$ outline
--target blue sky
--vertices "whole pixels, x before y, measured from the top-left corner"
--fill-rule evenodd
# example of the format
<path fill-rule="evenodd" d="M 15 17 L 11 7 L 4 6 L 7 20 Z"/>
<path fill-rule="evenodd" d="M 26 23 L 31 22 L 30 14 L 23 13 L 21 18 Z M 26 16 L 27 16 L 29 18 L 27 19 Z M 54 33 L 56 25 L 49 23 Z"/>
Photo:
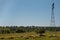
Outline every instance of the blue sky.
<path fill-rule="evenodd" d="M 45 26 L 49 26 L 50 25 L 51 15 L 51 10 L 52 12 L 51 8 L 53 8 L 51 6 L 53 2 L 53 0 L 0 0 L 0 25 L 3 26 L 7 26 L 5 25 L 12 26 L 16 25 L 19 26 L 25 26 L 29 25 L 27 26 L 31 25 L 32 27 L 32 25 Z M 55 10 L 54 14 L 55 12 L 55 17 L 56 25 L 59 26 L 60 26 L 60 17 L 59 19 L 60 15 L 60 8 L 59 10 L 60 6 L 60 0 L 54 0 L 55 4 L 55 8 L 54 12 Z"/>

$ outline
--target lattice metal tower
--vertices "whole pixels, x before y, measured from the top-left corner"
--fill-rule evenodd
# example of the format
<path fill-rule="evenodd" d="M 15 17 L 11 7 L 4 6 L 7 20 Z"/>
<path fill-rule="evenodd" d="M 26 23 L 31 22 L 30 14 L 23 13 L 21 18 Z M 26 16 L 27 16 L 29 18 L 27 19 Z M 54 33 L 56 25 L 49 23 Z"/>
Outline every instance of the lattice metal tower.
<path fill-rule="evenodd" d="M 52 4 L 52 8 L 51 19 L 51 26 L 55 27 L 53 26 L 55 26 L 55 22 L 54 11 L 54 1 Z"/>

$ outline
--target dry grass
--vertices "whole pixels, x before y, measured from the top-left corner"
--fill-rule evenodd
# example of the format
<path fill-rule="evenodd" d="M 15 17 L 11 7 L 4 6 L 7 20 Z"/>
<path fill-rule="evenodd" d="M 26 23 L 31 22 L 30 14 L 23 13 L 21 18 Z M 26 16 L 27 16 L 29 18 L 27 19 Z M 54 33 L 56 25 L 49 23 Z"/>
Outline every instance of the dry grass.
<path fill-rule="evenodd" d="M 51 32 L 47 31 L 45 34 L 47 35 L 40 37 L 42 36 L 38 36 L 40 35 L 34 32 L 21 33 L 17 33 L 7 34 L 0 34 L 0 39 L 7 40 L 11 39 L 12 40 L 28 40 L 26 39 L 31 40 L 60 40 L 60 32 Z"/>

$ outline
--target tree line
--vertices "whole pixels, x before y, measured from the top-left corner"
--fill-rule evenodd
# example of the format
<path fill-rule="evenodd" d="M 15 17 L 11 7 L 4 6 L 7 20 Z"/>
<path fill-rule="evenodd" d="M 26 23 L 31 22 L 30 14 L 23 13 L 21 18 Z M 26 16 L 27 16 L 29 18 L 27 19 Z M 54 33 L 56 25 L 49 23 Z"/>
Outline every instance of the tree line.
<path fill-rule="evenodd" d="M 49 27 L 37 26 L 0 26 L 0 34 L 4 34 L 15 33 L 21 33 L 30 32 L 34 32 L 38 33 L 48 31 L 60 31 L 60 27 Z"/>

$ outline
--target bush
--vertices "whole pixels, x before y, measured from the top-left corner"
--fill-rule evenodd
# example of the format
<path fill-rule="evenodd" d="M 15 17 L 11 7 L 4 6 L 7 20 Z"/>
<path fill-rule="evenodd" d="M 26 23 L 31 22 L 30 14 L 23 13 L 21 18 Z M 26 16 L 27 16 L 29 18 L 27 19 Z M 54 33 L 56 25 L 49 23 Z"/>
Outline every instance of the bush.
<path fill-rule="evenodd" d="M 11 32 L 8 30 L 1 30 L 0 33 L 5 34 L 7 33 L 8 34 Z"/>
<path fill-rule="evenodd" d="M 16 33 L 25 33 L 25 31 L 23 30 L 17 30 Z"/>
<path fill-rule="evenodd" d="M 1 38 L 0 39 L 5 39 L 3 37 Z"/>
<path fill-rule="evenodd" d="M 9 39 L 14 39 L 14 37 L 10 37 Z"/>
<path fill-rule="evenodd" d="M 36 32 L 39 34 L 41 35 L 39 36 L 45 36 L 45 30 L 40 30 Z"/>

